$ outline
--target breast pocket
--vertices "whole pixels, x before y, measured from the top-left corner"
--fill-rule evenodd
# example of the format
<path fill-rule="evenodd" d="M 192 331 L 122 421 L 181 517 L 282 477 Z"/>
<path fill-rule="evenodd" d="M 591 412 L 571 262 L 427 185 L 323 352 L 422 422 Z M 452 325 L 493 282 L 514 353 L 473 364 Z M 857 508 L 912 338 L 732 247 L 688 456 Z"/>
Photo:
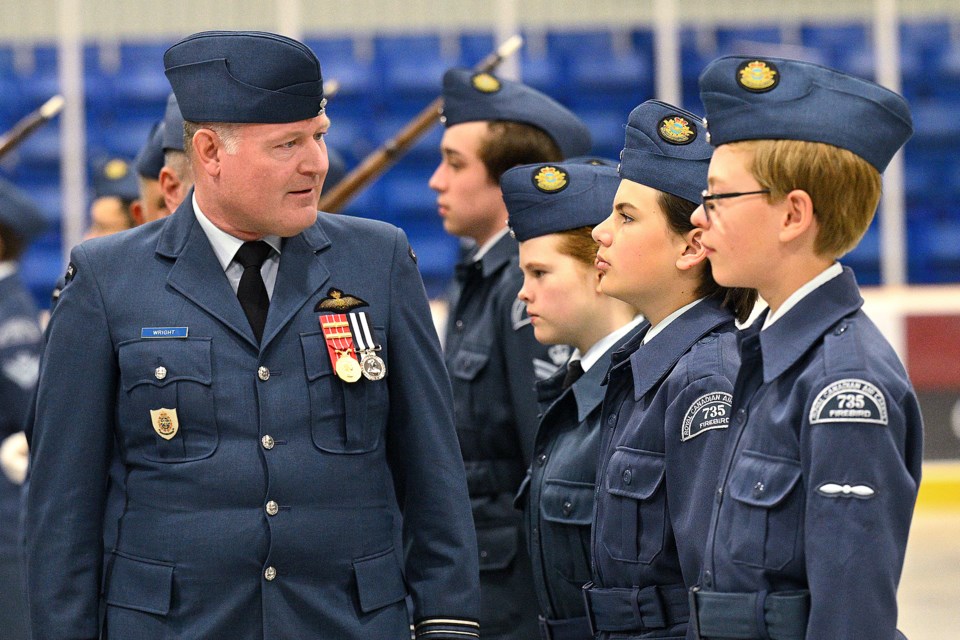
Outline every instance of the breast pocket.
<path fill-rule="evenodd" d="M 770 569 L 781 569 L 795 557 L 803 501 L 796 496 L 791 497 L 801 475 L 800 462 L 793 460 L 745 450 L 737 459 L 728 479 L 728 493 L 734 500 L 732 530 L 738 533 L 730 542 L 733 561 L 743 564 Z"/>
<path fill-rule="evenodd" d="M 662 487 L 665 470 L 665 459 L 661 453 L 618 447 L 614 452 L 608 465 L 604 482 L 609 505 L 602 514 L 602 522 L 598 523 L 601 539 L 611 557 L 624 562 L 649 564 L 663 549 L 666 502 L 665 491 Z"/>
<path fill-rule="evenodd" d="M 540 514 L 544 522 L 542 533 L 545 556 L 551 560 L 552 568 L 561 578 L 579 587 L 590 580 L 590 527 L 593 516 L 595 486 L 591 483 L 577 482 L 551 478 L 545 482 L 541 494 Z"/>
<path fill-rule="evenodd" d="M 219 438 L 214 395 L 212 387 L 211 338 L 192 338 L 181 340 L 136 340 L 119 345 L 119 364 L 121 376 L 121 388 L 118 409 L 122 437 L 129 454 L 141 456 L 150 461 L 171 463 L 193 461 L 211 456 L 218 446 Z"/>
<path fill-rule="evenodd" d="M 481 425 L 481 421 L 477 418 L 484 413 L 481 404 L 495 400 L 491 398 L 483 398 L 481 392 L 476 383 L 477 378 L 486 367 L 490 358 L 489 353 L 479 349 L 463 349 L 456 353 L 450 366 L 450 373 L 452 384 L 456 387 L 454 395 L 454 408 L 457 425 L 461 428 L 468 428 L 478 429 Z"/>
<path fill-rule="evenodd" d="M 300 334 L 310 403 L 312 437 L 314 445 L 321 451 L 338 454 L 359 454 L 373 451 L 378 447 L 385 428 L 389 405 L 388 379 L 372 380 L 363 377 L 352 383 L 341 380 L 334 373 L 322 332 Z M 383 328 L 374 328 L 378 336 L 383 334 Z M 378 354 L 385 360 L 385 348 Z"/>

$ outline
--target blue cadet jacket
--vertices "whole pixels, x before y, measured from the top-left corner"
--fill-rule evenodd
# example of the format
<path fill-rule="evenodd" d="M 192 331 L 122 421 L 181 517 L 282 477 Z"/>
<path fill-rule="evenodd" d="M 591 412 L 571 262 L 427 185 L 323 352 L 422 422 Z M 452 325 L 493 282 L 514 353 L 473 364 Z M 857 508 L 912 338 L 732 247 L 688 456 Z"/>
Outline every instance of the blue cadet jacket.
<path fill-rule="evenodd" d="M 762 609 L 772 638 L 785 623 L 793 637 L 823 640 L 846 638 L 894 639 L 897 614 L 896 593 L 921 472 L 922 424 L 916 396 L 897 355 L 861 308 L 863 302 L 852 271 L 848 269 L 813 291 L 762 333 L 763 315 L 746 331 L 741 345 L 743 364 L 734 392 L 734 415 L 716 494 L 701 581 L 701 617 L 723 625 L 736 624 L 737 611 L 753 596 L 752 621 Z M 728 598 L 721 618 L 717 618 L 710 599 L 714 592 L 742 594 L 739 605 Z M 766 606 L 755 603 L 758 592 L 765 596 Z M 711 637 L 711 629 L 701 624 L 702 636 Z"/>
<path fill-rule="evenodd" d="M 648 325 L 644 322 L 614 344 L 568 389 L 562 386 L 567 372 L 564 367 L 550 378 L 537 383 L 539 405 L 543 412 L 535 441 L 534 460 L 518 494 L 517 503 L 524 511 L 524 525 L 529 552 L 532 560 L 534 581 L 541 614 L 547 625 L 559 624 L 571 629 L 575 623 L 582 629 L 581 640 L 589 639 L 582 588 L 591 579 L 591 564 L 589 550 L 600 439 L 600 414 L 605 388 L 601 385 L 608 371 L 612 354 Z"/>
<path fill-rule="evenodd" d="M 603 407 L 603 433 L 592 546 L 594 587 L 587 591 L 591 619 L 601 638 L 684 638 L 687 633 L 687 588 L 696 584 L 700 571 L 718 469 L 727 436 L 733 387 L 739 363 L 735 317 L 714 297 L 706 297 L 677 318 L 647 344 L 641 344 L 643 333 L 614 356 Z"/>
<path fill-rule="evenodd" d="M 545 347 L 537 342 L 524 305 L 516 296 L 522 285 L 517 242 L 506 234 L 478 261 L 467 260 L 457 266 L 458 289 L 450 304 L 445 343 L 445 359 L 453 387 L 455 422 L 466 469 L 468 487 L 477 533 L 481 578 L 481 621 L 484 637 L 528 639 L 536 636 L 537 606 L 529 560 L 522 538 L 522 517 L 512 504 L 531 460 L 538 421 L 535 381 L 551 376 L 569 357 L 568 346 Z"/>
<path fill-rule="evenodd" d="M 28 559 L 34 638 L 100 638 L 98 607 L 105 603 L 104 635 L 117 638 L 341 639 L 410 638 L 406 598 L 409 594 L 419 638 L 478 637 L 477 555 L 462 463 L 453 427 L 450 389 L 417 266 L 403 232 L 386 224 L 351 217 L 320 214 L 315 225 L 283 242 L 280 265 L 260 347 L 195 214 L 189 196 L 173 216 L 129 231 L 82 244 L 72 252 L 69 280 L 52 317 L 40 377 L 28 513 Z M 364 312 L 386 368 L 385 377 L 348 382 L 335 375 L 319 319 L 330 311 Z M 101 596 L 102 541 L 108 470 L 117 457 L 127 472 L 115 549 Z"/>

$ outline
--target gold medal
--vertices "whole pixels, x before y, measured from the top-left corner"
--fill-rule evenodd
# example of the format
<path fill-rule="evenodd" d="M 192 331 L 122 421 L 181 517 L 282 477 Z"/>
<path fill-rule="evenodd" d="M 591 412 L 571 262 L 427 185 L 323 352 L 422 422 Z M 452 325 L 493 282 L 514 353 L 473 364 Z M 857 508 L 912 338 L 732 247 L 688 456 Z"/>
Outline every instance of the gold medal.
<path fill-rule="evenodd" d="M 346 382 L 352 383 L 358 381 L 361 376 L 361 367 L 355 358 L 350 355 L 345 353 L 338 358 L 335 369 L 338 377 Z"/>
<path fill-rule="evenodd" d="M 375 381 L 383 379 L 386 374 L 386 369 L 384 361 L 372 351 L 364 352 L 360 363 L 363 375 L 369 380 Z"/>
<path fill-rule="evenodd" d="M 151 420 L 155 431 L 158 435 L 166 440 L 170 440 L 177 434 L 179 427 L 177 413 L 176 409 L 161 408 L 157 410 L 150 410 Z"/>

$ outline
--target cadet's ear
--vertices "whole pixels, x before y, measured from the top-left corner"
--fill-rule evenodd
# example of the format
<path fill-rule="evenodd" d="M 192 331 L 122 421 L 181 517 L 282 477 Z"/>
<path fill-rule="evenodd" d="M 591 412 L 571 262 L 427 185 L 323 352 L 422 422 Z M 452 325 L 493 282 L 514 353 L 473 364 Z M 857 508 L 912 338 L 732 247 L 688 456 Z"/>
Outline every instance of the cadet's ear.
<path fill-rule="evenodd" d="M 165 165 L 161 170 L 159 177 L 160 190 L 165 202 L 166 208 L 172 213 L 178 207 L 184 196 L 181 192 L 182 182 L 175 172 Z"/>
<path fill-rule="evenodd" d="M 701 240 L 703 230 L 699 228 L 694 228 L 681 237 L 685 243 L 680 256 L 676 262 L 676 268 L 682 271 L 687 270 L 703 262 L 706 257 L 706 252 Z"/>
<path fill-rule="evenodd" d="M 198 130 L 194 135 L 192 141 L 193 149 L 198 160 L 198 164 L 209 176 L 217 176 L 220 172 L 220 154 L 223 153 L 223 145 L 219 137 L 213 130 L 204 128 Z"/>
<path fill-rule="evenodd" d="M 817 226 L 811 196 L 805 191 L 796 189 L 787 193 L 782 204 L 783 210 L 779 236 L 781 242 L 788 243 L 806 234 L 812 229 L 816 232 Z"/>
<path fill-rule="evenodd" d="M 144 207 L 141 199 L 138 199 L 131 202 L 130 207 L 130 214 L 135 226 L 139 226 L 145 223 L 145 217 Z"/>

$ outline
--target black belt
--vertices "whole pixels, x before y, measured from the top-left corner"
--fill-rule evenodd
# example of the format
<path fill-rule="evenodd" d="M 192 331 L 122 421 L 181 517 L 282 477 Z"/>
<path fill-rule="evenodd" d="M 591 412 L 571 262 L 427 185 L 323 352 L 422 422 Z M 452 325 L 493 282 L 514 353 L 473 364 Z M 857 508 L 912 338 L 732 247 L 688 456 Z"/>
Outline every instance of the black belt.
<path fill-rule="evenodd" d="M 540 615 L 538 621 L 540 632 L 540 636 L 541 640 L 591 640 L 594 634 L 591 631 L 588 618 L 584 617 L 552 620 L 546 619 Z"/>
<path fill-rule="evenodd" d="M 695 587 L 690 590 L 689 597 L 691 616 L 696 638 L 706 640 L 713 638 L 736 640 L 801 640 L 805 638 L 810 606 L 809 591 L 729 593 L 702 591 Z"/>
<path fill-rule="evenodd" d="M 668 628 L 688 621 L 688 607 L 687 590 L 682 585 L 656 586 L 642 588 L 597 588 L 591 582 L 583 586 L 583 592 L 591 634 L 595 635 L 600 631 L 643 631 Z"/>

